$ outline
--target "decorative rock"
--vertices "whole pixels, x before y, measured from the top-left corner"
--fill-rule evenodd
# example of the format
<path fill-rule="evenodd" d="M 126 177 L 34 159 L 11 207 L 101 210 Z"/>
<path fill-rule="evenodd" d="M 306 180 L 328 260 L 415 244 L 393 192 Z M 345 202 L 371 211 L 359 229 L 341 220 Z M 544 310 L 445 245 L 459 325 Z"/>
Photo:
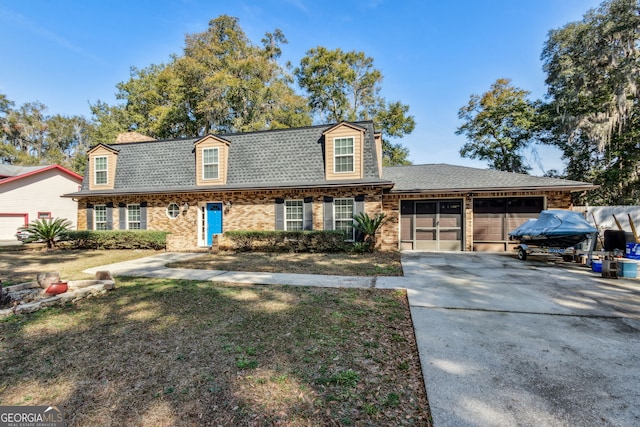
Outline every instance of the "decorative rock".
<path fill-rule="evenodd" d="M 41 303 L 42 302 L 38 301 L 32 303 L 22 304 L 15 307 L 15 313 L 18 314 L 31 313 L 37 311 L 41 308 Z"/>
<path fill-rule="evenodd" d="M 60 272 L 50 272 L 48 273 L 37 273 L 37 281 L 41 288 L 46 289 L 53 283 L 56 283 L 60 281 Z"/>
<path fill-rule="evenodd" d="M 95 279 L 98 280 L 109 280 L 113 281 L 114 279 L 110 271 L 97 271 L 95 274 Z"/>
<path fill-rule="evenodd" d="M 55 296 L 51 297 L 40 301 L 40 303 L 43 308 L 46 307 L 50 307 L 58 304 L 58 303 L 61 298 L 60 294 Z"/>

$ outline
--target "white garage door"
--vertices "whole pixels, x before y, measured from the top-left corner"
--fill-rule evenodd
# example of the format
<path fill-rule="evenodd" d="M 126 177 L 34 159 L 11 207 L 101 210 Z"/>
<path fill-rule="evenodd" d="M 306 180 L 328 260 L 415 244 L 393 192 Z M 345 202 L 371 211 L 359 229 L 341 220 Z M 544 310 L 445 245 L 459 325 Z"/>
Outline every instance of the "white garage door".
<path fill-rule="evenodd" d="M 15 236 L 16 232 L 19 227 L 24 225 L 24 215 L 14 216 L 4 216 L 0 214 L 0 240 L 16 240 Z"/>

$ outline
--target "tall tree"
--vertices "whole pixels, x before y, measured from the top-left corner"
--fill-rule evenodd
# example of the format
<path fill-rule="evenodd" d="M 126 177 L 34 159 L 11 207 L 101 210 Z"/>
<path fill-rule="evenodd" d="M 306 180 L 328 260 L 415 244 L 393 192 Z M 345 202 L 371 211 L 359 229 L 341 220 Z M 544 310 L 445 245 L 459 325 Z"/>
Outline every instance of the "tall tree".
<path fill-rule="evenodd" d="M 294 70 L 299 86 L 308 93 L 308 104 L 311 109 L 323 123 L 362 120 L 373 120 L 381 129 L 383 136 L 383 159 L 386 165 L 408 164 L 408 150 L 399 144 L 392 144 L 389 139 L 411 133 L 415 126 L 414 118 L 408 114 L 409 107 L 399 102 L 387 103 L 379 94 L 381 89 L 382 73 L 374 67 L 373 60 L 362 52 L 351 51 L 345 52 L 340 49 L 331 50 L 320 46 L 309 50 L 301 61 L 300 66 Z"/>
<path fill-rule="evenodd" d="M 529 92 L 513 86 L 510 79 L 499 79 L 491 85 L 490 90 L 481 95 L 471 95 L 469 103 L 459 110 L 458 117 L 466 122 L 455 131 L 459 135 L 465 135 L 469 141 L 460 149 L 460 156 L 487 161 L 491 169 L 522 173 L 526 173 L 531 169 L 526 162 L 522 153 L 534 136 L 535 124 L 535 108 L 532 102 L 527 100 Z"/>
<path fill-rule="evenodd" d="M 59 164 L 82 174 L 84 170 L 86 161 L 86 151 L 89 145 L 89 134 L 93 125 L 83 117 L 79 116 L 68 117 L 60 115 L 50 116 L 46 114 L 47 108 L 44 104 L 37 102 L 28 102 L 16 109 L 13 108 L 14 103 L 2 95 L 0 99 L 0 137 L 2 144 L 0 148 L 0 162 L 18 165 L 32 165 Z"/>
<path fill-rule="evenodd" d="M 581 21 L 571 23 L 550 32 L 542 54 L 548 89 L 548 111 L 552 118 L 547 125 L 551 135 L 547 141 L 559 147 L 568 163 L 568 178 L 579 179 L 587 178 L 602 185 L 598 191 L 588 193 L 584 200 L 593 203 L 619 204 L 638 203 L 639 176 L 638 141 L 640 77 L 640 6 L 637 0 L 608 0 L 597 9 L 588 11 Z"/>
<path fill-rule="evenodd" d="M 123 111 L 116 111 L 103 105 L 95 105 L 95 112 L 101 114 L 101 120 L 113 128 L 121 128 L 123 124 L 129 129 L 161 138 L 201 135 L 211 132 L 228 132 L 249 131 L 309 125 L 311 121 L 304 98 L 296 94 L 292 86 L 293 80 L 277 62 L 286 39 L 280 29 L 265 35 L 261 46 L 252 44 L 241 28 L 237 18 L 224 15 L 210 21 L 207 31 L 186 36 L 183 56 L 173 56 L 168 64 L 152 65 L 143 69 L 132 68 L 129 81 L 118 84 L 117 98 L 125 101 Z"/>

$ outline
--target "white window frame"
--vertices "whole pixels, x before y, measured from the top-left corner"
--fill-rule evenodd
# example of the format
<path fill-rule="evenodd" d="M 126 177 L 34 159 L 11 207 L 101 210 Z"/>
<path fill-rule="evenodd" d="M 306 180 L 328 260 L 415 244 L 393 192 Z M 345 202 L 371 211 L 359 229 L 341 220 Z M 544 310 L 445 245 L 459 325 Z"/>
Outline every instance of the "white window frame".
<path fill-rule="evenodd" d="M 94 181 L 95 185 L 108 185 L 108 156 L 95 156 L 94 159 Z M 98 169 L 98 160 L 101 160 L 104 159 L 104 169 Z M 99 172 L 100 174 L 104 173 L 104 182 L 100 182 L 98 179 Z"/>
<path fill-rule="evenodd" d="M 219 179 L 220 173 L 219 158 L 220 152 L 219 148 L 215 147 L 202 147 L 202 180 L 214 180 Z M 207 177 L 207 166 L 215 167 L 215 176 Z M 212 161 L 208 162 L 206 160 L 207 155 L 205 153 L 211 151 L 213 156 Z"/>
<path fill-rule="evenodd" d="M 347 237 L 346 241 L 355 241 L 355 229 L 353 225 L 353 217 L 355 210 L 355 198 L 334 198 L 333 209 L 334 209 L 333 216 L 334 222 L 333 226 L 334 230 L 342 230 L 346 229 L 342 227 L 338 227 L 338 223 L 339 224 L 350 222 L 351 235 L 347 232 Z M 344 202 L 346 201 L 350 202 L 351 206 L 351 214 L 349 218 L 343 217 L 342 211 L 339 218 L 339 212 L 337 208 L 338 202 Z"/>
<path fill-rule="evenodd" d="M 107 213 L 107 209 L 106 205 L 94 205 L 93 217 L 94 219 L 94 230 L 107 230 L 107 220 L 108 222 Z M 100 212 L 102 216 L 102 211 L 104 214 L 104 219 L 99 218 L 98 212 Z M 103 227 L 99 227 L 100 224 Z"/>
<path fill-rule="evenodd" d="M 181 213 L 181 209 L 179 204 L 175 202 L 170 202 L 167 206 L 165 210 L 165 213 L 169 219 L 176 219 Z M 177 214 L 174 216 L 172 216 L 171 212 L 175 212 L 173 211 L 175 210 L 170 208 L 177 208 Z"/>
<path fill-rule="evenodd" d="M 340 137 L 338 138 L 334 138 L 333 142 L 334 168 L 334 173 L 338 174 L 343 173 L 353 173 L 355 170 L 355 137 Z M 351 158 L 351 170 L 347 170 L 337 171 L 338 159 L 342 159 L 345 158 Z M 346 153 L 338 152 L 338 141 L 346 141 L 351 140 L 351 153 Z M 340 147 L 343 148 L 349 148 L 347 147 Z"/>
<path fill-rule="evenodd" d="M 285 200 L 284 219 L 284 227 L 286 231 L 300 231 L 304 230 L 304 201 L 301 199 L 295 199 L 293 200 Z M 289 209 L 294 207 L 297 209 L 299 204 L 299 211 L 300 215 L 299 219 L 297 218 L 291 218 L 290 211 Z M 299 228 L 290 226 L 289 223 L 294 223 L 299 224 Z"/>
<path fill-rule="evenodd" d="M 127 230 L 141 230 L 141 204 L 128 204 L 127 207 L 127 214 L 126 212 L 127 218 L 126 224 L 127 226 Z M 138 216 L 137 220 L 132 220 L 130 215 L 134 212 L 134 208 L 137 209 Z M 137 223 L 137 228 L 131 226 Z"/>

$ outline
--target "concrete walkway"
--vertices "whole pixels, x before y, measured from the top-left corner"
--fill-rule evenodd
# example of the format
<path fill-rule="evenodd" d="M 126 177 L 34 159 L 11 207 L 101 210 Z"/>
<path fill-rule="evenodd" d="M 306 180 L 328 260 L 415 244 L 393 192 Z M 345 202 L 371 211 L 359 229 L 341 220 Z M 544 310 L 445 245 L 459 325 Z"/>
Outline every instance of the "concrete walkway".
<path fill-rule="evenodd" d="M 407 290 L 426 387 L 435 427 L 457 426 L 635 426 L 640 424 L 640 280 L 603 279 L 583 267 L 572 265 L 558 266 L 538 260 L 522 262 L 504 254 L 452 253 L 403 253 L 404 277 L 352 277 L 172 269 L 163 266 L 170 262 L 189 259 L 199 254 L 170 253 L 94 268 L 86 271 L 108 270 L 117 275 L 262 284 L 281 284 L 305 286 L 403 288 Z"/>

